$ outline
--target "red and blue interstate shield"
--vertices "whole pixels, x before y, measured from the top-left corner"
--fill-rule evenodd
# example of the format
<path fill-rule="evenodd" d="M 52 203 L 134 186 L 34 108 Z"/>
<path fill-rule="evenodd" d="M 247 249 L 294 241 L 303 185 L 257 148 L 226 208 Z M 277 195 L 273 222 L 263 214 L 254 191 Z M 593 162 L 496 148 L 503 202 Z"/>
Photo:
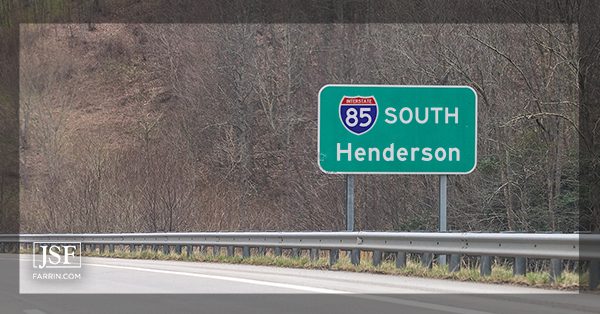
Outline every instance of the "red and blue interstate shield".
<path fill-rule="evenodd" d="M 375 124 L 378 112 L 378 104 L 373 96 L 364 97 L 362 96 L 356 96 L 352 97 L 348 96 L 344 96 L 340 103 L 340 119 L 345 128 L 350 132 L 357 135 L 363 134 L 369 131 Z"/>

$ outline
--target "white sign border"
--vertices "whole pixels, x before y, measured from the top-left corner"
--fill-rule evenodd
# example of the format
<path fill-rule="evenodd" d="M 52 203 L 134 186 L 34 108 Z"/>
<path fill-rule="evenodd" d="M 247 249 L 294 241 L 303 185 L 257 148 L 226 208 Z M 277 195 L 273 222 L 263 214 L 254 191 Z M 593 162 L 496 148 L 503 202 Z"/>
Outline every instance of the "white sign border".
<path fill-rule="evenodd" d="M 405 175 L 463 175 L 472 173 L 476 169 L 477 163 L 477 153 L 478 117 L 478 95 L 473 87 L 466 85 L 400 85 L 366 84 L 326 84 L 318 91 L 318 107 L 317 116 L 318 120 L 317 129 L 317 162 L 320 170 L 327 174 L 382 174 Z M 381 88 L 396 87 L 427 88 L 467 88 L 471 90 L 475 97 L 475 141 L 474 139 L 475 148 L 474 165 L 469 171 L 465 172 L 364 172 L 342 171 L 326 171 L 321 165 L 320 141 L 321 111 L 321 94 L 326 87 L 364 87 Z"/>

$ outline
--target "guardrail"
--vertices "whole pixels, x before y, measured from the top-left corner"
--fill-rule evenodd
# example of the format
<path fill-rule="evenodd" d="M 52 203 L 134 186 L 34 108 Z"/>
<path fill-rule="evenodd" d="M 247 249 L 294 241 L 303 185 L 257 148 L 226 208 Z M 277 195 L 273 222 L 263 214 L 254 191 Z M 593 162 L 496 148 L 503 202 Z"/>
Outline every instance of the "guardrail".
<path fill-rule="evenodd" d="M 350 251 L 351 262 L 357 265 L 360 261 L 360 251 L 373 251 L 373 264 L 380 265 L 384 253 L 395 256 L 397 267 L 405 267 L 407 253 L 419 253 L 423 265 L 431 267 L 434 262 L 434 256 L 439 255 L 438 262 L 444 263 L 446 255 L 450 255 L 448 266 L 451 271 L 459 271 L 461 256 L 479 256 L 482 275 L 490 275 L 493 257 L 514 257 L 513 272 L 516 276 L 526 274 L 526 258 L 550 259 L 550 276 L 553 281 L 562 273 L 563 260 L 584 261 L 589 262 L 590 288 L 596 288 L 600 279 L 600 234 L 545 234 L 523 233 L 437 233 L 415 232 L 206 232 L 204 233 L 136 233 L 114 234 L 38 234 L 0 235 L 0 252 L 6 251 L 7 245 L 30 247 L 33 242 L 49 243 L 67 241 L 81 242 L 85 251 L 91 250 L 103 252 L 107 246 L 110 251 L 114 251 L 115 245 L 128 246 L 130 250 L 135 250 L 139 247 L 156 251 L 161 247 L 164 253 L 169 253 L 173 247 L 181 255 L 184 245 L 186 254 L 192 253 L 195 245 L 205 252 L 211 246 L 214 254 L 220 254 L 221 248 L 225 247 L 229 256 L 235 255 L 235 248 L 242 248 L 242 257 L 250 257 L 251 248 L 258 248 L 258 254 L 265 254 L 267 249 L 272 249 L 274 255 L 281 255 L 283 249 L 291 250 L 291 256 L 299 256 L 302 250 L 309 250 L 311 259 L 317 258 L 320 249 L 328 251 L 330 264 L 336 264 L 340 250 Z"/>

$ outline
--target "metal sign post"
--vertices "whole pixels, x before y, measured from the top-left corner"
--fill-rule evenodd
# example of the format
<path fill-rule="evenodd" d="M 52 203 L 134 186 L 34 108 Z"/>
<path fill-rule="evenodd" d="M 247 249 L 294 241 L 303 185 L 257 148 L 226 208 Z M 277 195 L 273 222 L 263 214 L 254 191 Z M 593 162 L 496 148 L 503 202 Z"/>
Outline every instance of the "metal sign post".
<path fill-rule="evenodd" d="M 439 178 L 439 232 L 447 232 L 447 175 L 440 175 Z M 446 264 L 446 255 L 439 255 L 439 264 L 444 265 Z"/>
<path fill-rule="evenodd" d="M 346 176 L 346 231 L 354 231 L 354 176 L 350 174 Z"/>

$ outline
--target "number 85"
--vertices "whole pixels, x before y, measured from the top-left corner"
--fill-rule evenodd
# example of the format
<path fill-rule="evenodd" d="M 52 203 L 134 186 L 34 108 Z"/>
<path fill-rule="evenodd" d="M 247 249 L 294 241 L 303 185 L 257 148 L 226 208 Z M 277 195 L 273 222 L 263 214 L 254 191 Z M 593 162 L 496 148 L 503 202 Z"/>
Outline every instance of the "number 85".
<path fill-rule="evenodd" d="M 365 127 L 369 125 L 372 121 L 372 119 L 370 115 L 369 114 L 372 108 L 370 107 L 362 107 L 358 109 L 358 112 L 356 108 L 349 108 L 347 111 L 347 115 L 345 121 L 345 122 L 349 127 L 353 127 L 357 125 L 357 124 L 361 127 Z M 367 120 L 366 121 L 359 124 L 359 118 L 362 120 L 366 118 Z"/>

